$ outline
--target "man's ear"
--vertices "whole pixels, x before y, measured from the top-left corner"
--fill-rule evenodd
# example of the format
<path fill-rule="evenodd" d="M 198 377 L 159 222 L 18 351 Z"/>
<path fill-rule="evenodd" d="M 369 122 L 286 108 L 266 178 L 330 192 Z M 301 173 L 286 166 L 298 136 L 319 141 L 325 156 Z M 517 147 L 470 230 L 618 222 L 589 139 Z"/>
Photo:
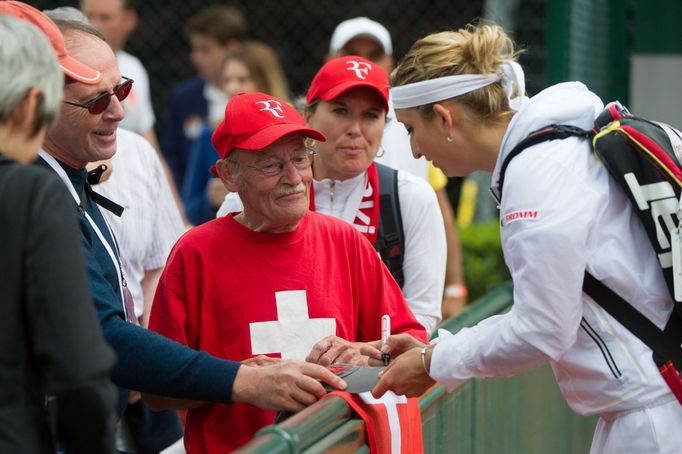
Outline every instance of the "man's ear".
<path fill-rule="evenodd" d="M 438 124 L 442 126 L 448 137 L 453 137 L 454 126 L 460 122 L 460 117 L 456 106 L 451 103 L 447 106 L 441 103 L 437 103 L 432 107 L 437 120 Z"/>
<path fill-rule="evenodd" d="M 237 192 L 240 187 L 238 177 L 234 177 L 236 176 L 231 173 L 231 167 L 227 160 L 227 159 L 216 160 L 215 166 L 219 177 L 228 191 L 233 192 Z"/>

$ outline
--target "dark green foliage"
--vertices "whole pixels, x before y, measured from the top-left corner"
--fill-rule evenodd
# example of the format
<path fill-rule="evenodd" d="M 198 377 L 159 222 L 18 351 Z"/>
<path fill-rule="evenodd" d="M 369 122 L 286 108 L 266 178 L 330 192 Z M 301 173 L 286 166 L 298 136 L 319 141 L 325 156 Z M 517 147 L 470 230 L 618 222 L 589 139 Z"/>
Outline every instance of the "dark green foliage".
<path fill-rule="evenodd" d="M 463 257 L 463 266 L 465 281 L 468 288 L 470 302 L 479 298 L 495 287 L 510 279 L 510 275 L 503 258 L 501 247 L 499 221 L 495 220 L 489 222 L 475 223 L 465 228 L 459 229 L 459 235 Z"/>

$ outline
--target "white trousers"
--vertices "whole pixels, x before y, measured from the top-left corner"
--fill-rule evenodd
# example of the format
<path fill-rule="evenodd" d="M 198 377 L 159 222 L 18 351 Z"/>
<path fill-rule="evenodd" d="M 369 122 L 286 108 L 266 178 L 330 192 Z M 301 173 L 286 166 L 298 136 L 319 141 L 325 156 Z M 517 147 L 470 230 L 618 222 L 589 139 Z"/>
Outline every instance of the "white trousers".
<path fill-rule="evenodd" d="M 682 405 L 673 397 L 670 401 L 660 404 L 614 415 L 605 415 L 599 418 L 593 439 L 590 454 L 645 454 L 677 454 L 682 453 Z"/>

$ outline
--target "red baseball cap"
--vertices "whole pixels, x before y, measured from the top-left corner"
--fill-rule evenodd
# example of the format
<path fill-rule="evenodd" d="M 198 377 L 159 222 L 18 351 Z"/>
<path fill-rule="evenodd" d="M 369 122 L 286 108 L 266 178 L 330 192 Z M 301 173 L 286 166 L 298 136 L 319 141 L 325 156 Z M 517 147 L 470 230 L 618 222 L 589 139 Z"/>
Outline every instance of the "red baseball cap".
<path fill-rule="evenodd" d="M 306 100 L 308 104 L 319 98 L 325 101 L 332 101 L 350 89 L 358 87 L 368 87 L 374 89 L 381 97 L 384 102 L 384 106 L 388 111 L 389 87 L 388 76 L 383 68 L 364 58 L 357 56 L 345 56 L 332 59 L 322 66 L 314 78 L 307 93 Z"/>
<path fill-rule="evenodd" d="M 50 42 L 55 52 L 58 62 L 66 77 L 85 84 L 92 85 L 99 83 L 102 79 L 101 73 L 82 63 L 68 55 L 62 33 L 53 21 L 43 13 L 31 6 L 21 2 L 0 0 L 0 15 L 5 15 L 12 16 L 30 23 L 39 28 Z"/>
<path fill-rule="evenodd" d="M 225 118 L 218 126 L 212 136 L 212 142 L 221 159 L 226 159 L 235 148 L 254 151 L 258 151 L 269 146 L 285 136 L 294 133 L 301 133 L 305 136 L 320 141 L 326 141 L 326 137 L 319 131 L 306 127 L 303 117 L 290 105 L 270 95 L 262 93 L 240 93 L 230 99 L 225 110 Z"/>

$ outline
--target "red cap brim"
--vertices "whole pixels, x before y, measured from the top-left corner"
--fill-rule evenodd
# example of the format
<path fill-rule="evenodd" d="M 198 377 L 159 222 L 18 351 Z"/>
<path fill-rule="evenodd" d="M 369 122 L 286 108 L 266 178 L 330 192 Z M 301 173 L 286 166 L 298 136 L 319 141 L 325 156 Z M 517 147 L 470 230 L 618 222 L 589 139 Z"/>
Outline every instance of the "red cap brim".
<path fill-rule="evenodd" d="M 325 101 L 330 102 L 349 90 L 360 87 L 366 87 L 375 91 L 383 101 L 385 109 L 388 111 L 388 86 L 385 93 L 380 90 L 373 84 L 369 82 L 364 82 L 356 80 L 340 83 L 338 84 L 318 96 Z"/>
<path fill-rule="evenodd" d="M 317 130 L 294 124 L 276 124 L 266 128 L 254 134 L 247 139 L 241 142 L 236 144 L 231 148 L 230 152 L 235 149 L 242 149 L 252 151 L 257 151 L 269 146 L 288 135 L 296 133 L 300 133 L 307 137 L 323 142 L 327 140 L 325 136 Z M 216 165 L 210 167 L 210 171 L 214 176 L 219 177 Z"/>
<path fill-rule="evenodd" d="M 60 66 L 66 77 L 88 85 L 93 85 L 99 83 L 102 79 L 102 74 L 99 72 L 80 62 L 68 55 L 64 55 L 59 58 Z"/>

